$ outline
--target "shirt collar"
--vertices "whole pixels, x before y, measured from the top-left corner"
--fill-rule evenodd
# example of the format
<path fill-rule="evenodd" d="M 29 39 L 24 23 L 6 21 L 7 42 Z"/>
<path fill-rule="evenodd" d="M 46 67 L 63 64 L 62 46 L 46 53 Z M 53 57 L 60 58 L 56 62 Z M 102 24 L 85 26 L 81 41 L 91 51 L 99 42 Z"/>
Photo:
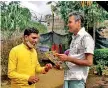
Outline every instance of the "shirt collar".
<path fill-rule="evenodd" d="M 22 46 L 31 51 L 34 49 L 30 49 L 23 43 L 22 42 Z"/>
<path fill-rule="evenodd" d="M 82 27 L 77 34 L 78 35 L 83 35 L 85 31 L 85 29 L 86 28 Z"/>
<path fill-rule="evenodd" d="M 82 27 L 77 34 L 78 35 L 74 35 L 73 33 L 72 38 L 75 38 L 79 36 L 84 35 L 85 29 L 86 28 Z"/>

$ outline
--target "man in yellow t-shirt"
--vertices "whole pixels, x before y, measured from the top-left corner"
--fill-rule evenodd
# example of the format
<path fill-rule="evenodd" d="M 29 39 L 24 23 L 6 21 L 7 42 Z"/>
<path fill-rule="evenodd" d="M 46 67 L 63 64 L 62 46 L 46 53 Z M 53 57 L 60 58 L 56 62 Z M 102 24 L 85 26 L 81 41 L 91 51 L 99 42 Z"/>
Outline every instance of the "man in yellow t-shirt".
<path fill-rule="evenodd" d="M 11 80 L 11 88 L 35 88 L 35 83 L 39 81 L 39 79 L 36 75 L 37 72 L 45 74 L 46 73 L 52 68 L 52 65 L 50 64 L 46 64 L 45 67 L 41 67 L 38 61 L 36 49 L 35 51 L 34 47 L 36 43 L 37 43 L 39 38 L 39 33 L 38 35 L 39 31 L 37 29 L 33 28 L 28 28 L 30 29 L 25 29 L 24 34 L 24 40 L 22 44 L 15 46 L 17 47 L 12 48 L 11 52 L 10 50 L 8 65 L 8 76 Z"/>

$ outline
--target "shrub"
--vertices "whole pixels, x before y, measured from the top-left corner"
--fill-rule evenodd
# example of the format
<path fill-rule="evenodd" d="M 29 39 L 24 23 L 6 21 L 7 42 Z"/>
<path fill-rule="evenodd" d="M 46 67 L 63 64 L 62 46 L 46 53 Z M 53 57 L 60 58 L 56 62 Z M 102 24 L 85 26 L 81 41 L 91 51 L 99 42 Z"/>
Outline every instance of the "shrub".
<path fill-rule="evenodd" d="M 99 63 L 101 59 L 104 63 L 104 64 L 108 66 L 108 48 L 104 48 L 106 49 L 96 49 L 94 52 L 94 64 L 98 64 L 98 61 Z"/>
<path fill-rule="evenodd" d="M 19 37 L 20 38 L 16 38 L 14 35 L 14 37 L 10 39 L 6 39 L 1 41 L 1 76 L 3 79 L 7 79 L 3 77 L 6 77 L 7 73 L 8 62 L 8 58 L 10 50 L 15 46 L 21 43 L 22 41 L 23 40 Z"/>

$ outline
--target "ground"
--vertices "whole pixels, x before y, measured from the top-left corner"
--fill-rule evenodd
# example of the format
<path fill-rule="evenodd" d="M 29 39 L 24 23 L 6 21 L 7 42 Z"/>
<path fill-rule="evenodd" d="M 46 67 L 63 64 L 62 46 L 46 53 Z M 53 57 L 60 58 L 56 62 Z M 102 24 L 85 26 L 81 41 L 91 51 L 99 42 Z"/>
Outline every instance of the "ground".
<path fill-rule="evenodd" d="M 63 88 L 63 72 L 65 71 L 61 70 L 58 70 L 54 68 L 51 70 L 46 74 L 40 74 L 38 75 L 40 79 L 40 81 L 36 84 L 36 88 Z M 87 80 L 86 87 L 87 88 L 108 88 L 108 80 L 106 81 L 103 80 L 102 76 L 98 76 L 89 74 L 89 76 Z M 3 83 L 2 81 L 2 85 L 1 88 L 10 88 L 10 83 L 8 81 L 4 81 Z"/>

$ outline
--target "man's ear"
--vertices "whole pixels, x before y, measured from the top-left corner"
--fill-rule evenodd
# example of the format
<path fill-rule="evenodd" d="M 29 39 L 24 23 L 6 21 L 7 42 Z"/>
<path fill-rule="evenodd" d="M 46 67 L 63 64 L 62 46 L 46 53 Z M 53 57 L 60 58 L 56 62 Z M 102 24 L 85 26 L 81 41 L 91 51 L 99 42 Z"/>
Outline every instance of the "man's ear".
<path fill-rule="evenodd" d="M 80 25 L 81 24 L 81 20 L 79 20 Z"/>
<path fill-rule="evenodd" d="M 28 37 L 29 36 L 25 35 L 24 36 L 25 41 L 28 41 Z"/>
<path fill-rule="evenodd" d="M 81 24 L 81 20 L 77 20 L 77 22 L 80 26 Z"/>

